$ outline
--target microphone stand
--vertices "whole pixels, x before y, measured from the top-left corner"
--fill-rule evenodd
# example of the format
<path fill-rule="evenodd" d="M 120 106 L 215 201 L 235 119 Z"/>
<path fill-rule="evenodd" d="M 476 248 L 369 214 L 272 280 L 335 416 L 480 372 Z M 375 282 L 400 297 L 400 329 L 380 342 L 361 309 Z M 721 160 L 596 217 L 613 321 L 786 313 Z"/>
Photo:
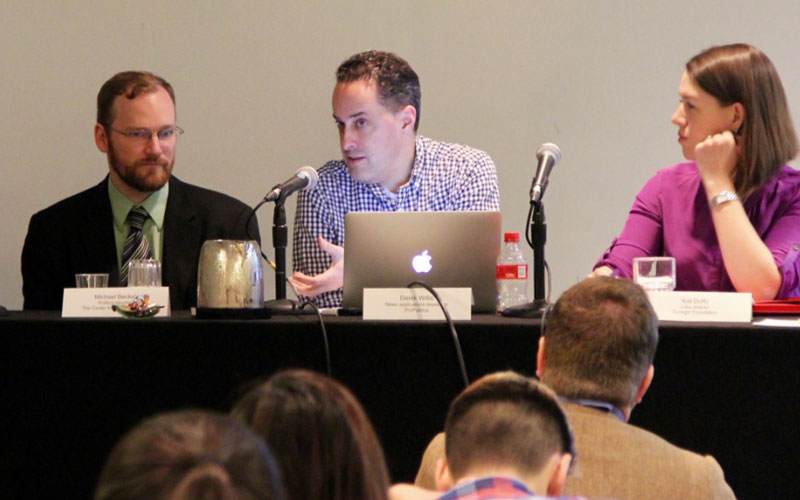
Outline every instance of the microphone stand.
<path fill-rule="evenodd" d="M 276 300 L 281 300 L 286 298 L 286 288 L 285 284 L 286 274 L 286 248 L 288 244 L 288 229 L 286 225 L 286 217 L 284 203 L 282 197 L 276 200 L 273 216 L 273 225 L 272 232 L 273 244 L 275 255 L 275 294 Z"/>
<path fill-rule="evenodd" d="M 264 302 L 264 308 L 269 309 L 272 314 L 289 314 L 293 315 L 300 314 L 313 314 L 312 310 L 298 309 L 298 302 L 286 298 L 286 249 L 288 242 L 288 229 L 286 223 L 286 216 L 284 204 L 286 198 L 282 195 L 275 200 L 275 205 L 273 215 L 273 221 L 272 236 L 275 259 L 275 299 Z"/>
<path fill-rule="evenodd" d="M 529 242 L 533 251 L 533 266 L 534 298 L 533 302 L 510 307 L 501 312 L 502 316 L 530 318 L 539 318 L 548 305 L 545 295 L 545 266 L 544 249 L 546 241 L 546 224 L 543 201 L 531 201 L 533 212 L 530 223 L 531 238 Z"/>

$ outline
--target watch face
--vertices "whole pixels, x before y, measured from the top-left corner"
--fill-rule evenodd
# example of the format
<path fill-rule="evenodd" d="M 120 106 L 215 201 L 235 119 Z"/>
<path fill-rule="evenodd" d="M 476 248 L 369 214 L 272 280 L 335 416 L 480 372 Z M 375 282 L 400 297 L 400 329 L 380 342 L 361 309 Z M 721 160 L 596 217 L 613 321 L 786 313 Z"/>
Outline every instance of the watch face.
<path fill-rule="evenodd" d="M 727 202 L 734 201 L 739 199 L 735 192 L 734 193 L 726 190 L 721 192 L 717 195 L 712 198 L 710 202 L 710 207 L 713 208 L 720 204 L 726 203 Z"/>

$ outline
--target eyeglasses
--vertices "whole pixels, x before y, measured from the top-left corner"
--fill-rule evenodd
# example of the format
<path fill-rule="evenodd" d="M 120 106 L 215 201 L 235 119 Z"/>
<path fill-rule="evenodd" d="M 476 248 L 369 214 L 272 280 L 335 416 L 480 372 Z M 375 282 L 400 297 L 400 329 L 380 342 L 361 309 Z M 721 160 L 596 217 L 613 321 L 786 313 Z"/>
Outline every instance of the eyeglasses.
<path fill-rule="evenodd" d="M 110 126 L 111 130 L 132 140 L 143 143 L 150 142 L 154 134 L 160 142 L 167 142 L 175 140 L 182 134 L 184 133 L 184 130 L 177 126 L 169 126 L 156 131 L 152 131 L 143 128 L 126 131 L 117 130 Z"/>

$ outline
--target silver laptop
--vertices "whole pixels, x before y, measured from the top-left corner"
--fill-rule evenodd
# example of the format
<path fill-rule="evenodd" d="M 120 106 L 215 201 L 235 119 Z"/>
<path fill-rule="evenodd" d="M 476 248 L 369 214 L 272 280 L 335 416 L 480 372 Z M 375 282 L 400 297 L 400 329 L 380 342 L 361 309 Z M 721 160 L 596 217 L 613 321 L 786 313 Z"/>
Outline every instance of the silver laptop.
<path fill-rule="evenodd" d="M 473 312 L 494 312 L 496 308 L 496 260 L 500 252 L 501 238 L 501 212 L 479 211 L 456 212 L 349 212 L 345 218 L 345 248 L 343 294 L 343 305 L 345 309 L 362 310 L 364 288 L 393 288 L 406 287 L 410 282 L 419 281 L 433 287 L 470 287 L 473 292 Z"/>

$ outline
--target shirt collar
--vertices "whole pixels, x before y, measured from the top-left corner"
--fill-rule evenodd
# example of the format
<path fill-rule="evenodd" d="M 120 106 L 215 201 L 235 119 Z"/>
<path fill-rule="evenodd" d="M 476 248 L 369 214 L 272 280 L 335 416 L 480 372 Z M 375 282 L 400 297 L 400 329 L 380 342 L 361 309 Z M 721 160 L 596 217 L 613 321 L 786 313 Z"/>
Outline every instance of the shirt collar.
<path fill-rule="evenodd" d="M 151 193 L 146 200 L 140 204 L 135 204 L 125 197 L 114 185 L 109 176 L 107 183 L 113 218 L 115 227 L 120 230 L 124 227 L 130 209 L 135 206 L 143 206 L 160 232 L 162 230 L 169 191 L 169 181 L 161 188 Z"/>
<path fill-rule="evenodd" d="M 392 206 L 397 204 L 401 192 L 411 188 L 418 191 L 419 180 L 422 170 L 425 166 L 423 161 L 424 155 L 424 141 L 422 137 L 418 135 L 415 138 L 415 154 L 411 172 L 409 179 L 403 184 L 398 187 L 397 193 L 393 193 L 379 184 L 366 184 L 375 196 L 386 201 Z"/>
<path fill-rule="evenodd" d="M 584 398 L 571 398 L 559 397 L 560 400 L 565 402 L 574 403 L 586 407 L 606 412 L 614 416 L 624 423 L 626 422 L 625 415 L 619 407 L 608 402 Z"/>
<path fill-rule="evenodd" d="M 425 148 L 425 142 L 422 136 L 417 135 L 415 139 L 415 154 L 411 174 L 407 183 L 400 187 L 402 188 L 406 186 L 418 187 L 419 179 L 422 173 L 422 169 L 424 168 Z"/>
<path fill-rule="evenodd" d="M 534 493 L 527 488 L 522 482 L 514 478 L 495 476 L 487 476 L 461 483 L 440 497 L 439 500 L 455 500 L 461 498 L 522 498 L 534 496 Z M 502 492 L 502 497 L 498 494 Z"/>

